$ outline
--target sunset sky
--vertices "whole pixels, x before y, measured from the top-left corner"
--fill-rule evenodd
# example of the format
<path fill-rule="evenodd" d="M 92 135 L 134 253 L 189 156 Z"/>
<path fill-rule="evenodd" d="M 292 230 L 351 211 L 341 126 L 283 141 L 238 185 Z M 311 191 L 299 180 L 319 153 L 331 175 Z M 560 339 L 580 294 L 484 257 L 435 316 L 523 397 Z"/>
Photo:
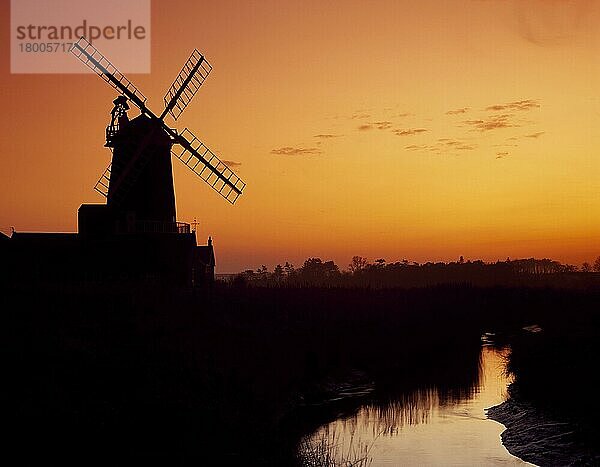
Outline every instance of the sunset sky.
<path fill-rule="evenodd" d="M 235 170 L 248 186 L 236 205 L 232 207 L 177 161 L 173 161 L 178 219 L 187 222 L 198 218 L 200 242 L 213 235 L 219 272 L 231 272 L 289 261 L 298 266 L 309 256 L 332 259 L 344 269 L 354 254 L 373 259 L 424 261 L 454 260 L 460 257 L 489 260 L 536 256 L 578 264 L 600 255 L 600 120 L 600 2 L 579 0 L 359 1 L 230 1 L 208 2 L 152 0 L 152 74 L 127 76 L 149 97 L 149 107 L 160 114 L 163 96 L 195 46 L 213 65 L 213 71 L 182 117 L 169 125 L 181 129 L 188 127 L 223 159 L 236 162 Z M 81 203 L 104 202 L 92 187 L 110 161 L 110 152 L 102 146 L 115 92 L 95 75 L 18 75 L 9 73 L 10 1 L 2 0 L 2 56 L 0 62 L 0 96 L 3 103 L 0 184 L 0 229 L 4 231 L 76 231 L 76 211 Z"/>

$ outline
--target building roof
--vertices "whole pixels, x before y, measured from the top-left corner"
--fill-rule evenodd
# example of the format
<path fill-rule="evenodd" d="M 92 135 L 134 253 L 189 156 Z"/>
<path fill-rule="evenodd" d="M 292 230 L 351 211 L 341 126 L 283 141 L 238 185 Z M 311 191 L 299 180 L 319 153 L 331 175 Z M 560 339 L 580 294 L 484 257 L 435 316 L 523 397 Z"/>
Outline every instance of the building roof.
<path fill-rule="evenodd" d="M 10 238 L 12 242 L 35 244 L 44 244 L 51 241 L 53 244 L 62 243 L 62 244 L 78 241 L 78 233 L 57 233 L 35 232 L 14 232 Z"/>

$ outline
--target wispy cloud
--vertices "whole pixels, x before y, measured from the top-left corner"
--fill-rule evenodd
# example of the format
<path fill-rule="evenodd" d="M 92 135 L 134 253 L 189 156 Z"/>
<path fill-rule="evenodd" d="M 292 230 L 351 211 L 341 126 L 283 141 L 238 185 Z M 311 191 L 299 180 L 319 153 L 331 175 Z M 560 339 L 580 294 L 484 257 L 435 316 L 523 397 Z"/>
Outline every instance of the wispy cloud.
<path fill-rule="evenodd" d="M 501 159 L 506 157 L 510 154 L 507 152 L 499 152 L 497 153 L 496 154 L 496 159 Z"/>
<path fill-rule="evenodd" d="M 363 124 L 358 127 L 358 130 L 362 131 L 371 130 L 373 128 L 372 125 L 368 124 Z"/>
<path fill-rule="evenodd" d="M 309 155 L 316 155 L 321 154 L 321 150 L 317 148 L 308 148 L 294 147 L 286 146 L 288 147 L 283 147 L 276 149 L 271 150 L 271 154 L 281 155 L 286 156 Z"/>
<path fill-rule="evenodd" d="M 524 111 L 529 110 L 540 107 L 539 100 L 529 99 L 524 100 L 488 106 L 485 110 L 488 111 L 503 111 L 507 110 L 518 111 Z"/>
<path fill-rule="evenodd" d="M 446 146 L 459 146 L 463 144 L 464 144 L 463 141 L 455 139 L 449 138 L 442 138 L 438 139 L 438 143 L 440 143 Z"/>
<path fill-rule="evenodd" d="M 503 114 L 499 115 L 494 115 L 490 117 L 485 119 L 473 120 L 469 120 L 462 122 L 471 126 L 475 129 L 483 132 L 486 131 L 504 128 L 514 127 L 518 127 L 519 125 L 511 121 L 512 114 Z"/>
<path fill-rule="evenodd" d="M 458 109 L 450 110 L 446 112 L 446 115 L 455 115 L 462 114 L 466 113 L 469 109 L 470 108 L 460 108 Z"/>
<path fill-rule="evenodd" d="M 351 117 L 351 119 L 364 119 L 369 118 L 372 116 L 369 114 L 360 112 L 358 113 L 354 113 Z"/>
<path fill-rule="evenodd" d="M 544 134 L 546 133 L 542 131 L 543 132 L 532 133 L 534 134 L 525 135 L 526 138 L 533 138 L 537 139 L 538 138 Z"/>
<path fill-rule="evenodd" d="M 416 152 L 433 152 L 439 154 L 452 154 L 457 155 L 461 152 L 474 150 L 479 147 L 475 144 L 466 142 L 462 140 L 450 138 L 442 138 L 437 140 L 437 142 L 432 144 L 410 145 L 404 147 L 405 150 Z"/>
<path fill-rule="evenodd" d="M 442 150 L 473 150 L 477 148 L 477 146 L 473 144 L 468 144 L 463 141 L 458 139 L 448 138 L 439 138 L 437 146 L 445 149 Z"/>
<path fill-rule="evenodd" d="M 424 145 L 408 145 L 410 146 L 405 146 L 405 149 L 407 150 L 414 151 L 421 150 L 425 150 L 430 146 Z"/>
<path fill-rule="evenodd" d="M 380 121 L 378 122 L 370 122 L 370 124 L 380 130 L 386 130 L 392 127 L 392 122 L 388 121 Z"/>
<path fill-rule="evenodd" d="M 318 134 L 313 136 L 314 138 L 325 139 L 337 138 L 342 136 L 344 135 L 338 134 Z"/>
<path fill-rule="evenodd" d="M 229 160 L 222 160 L 222 162 L 230 168 L 233 169 L 233 168 L 241 166 L 242 164 L 243 163 Z"/>
<path fill-rule="evenodd" d="M 400 136 L 408 136 L 417 134 L 428 131 L 426 130 L 428 129 L 420 128 L 417 128 L 413 129 L 397 129 L 393 131 L 395 135 Z"/>

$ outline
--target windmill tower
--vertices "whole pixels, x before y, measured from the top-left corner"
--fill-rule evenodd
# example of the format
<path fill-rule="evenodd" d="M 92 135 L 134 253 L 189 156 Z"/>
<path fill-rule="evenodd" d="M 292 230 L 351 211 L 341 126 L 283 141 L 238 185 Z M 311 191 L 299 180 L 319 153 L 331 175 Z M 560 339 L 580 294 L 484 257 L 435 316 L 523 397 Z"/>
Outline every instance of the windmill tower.
<path fill-rule="evenodd" d="M 113 150 L 112 162 L 99 179 L 94 188 L 107 198 L 108 213 L 101 216 L 109 218 L 116 231 L 138 232 L 175 233 L 184 227 L 176 223 L 175 200 L 171 161 L 172 154 L 232 205 L 242 193 L 245 183 L 186 127 L 181 133 L 165 124 L 165 117 L 170 114 L 175 121 L 180 116 L 210 73 L 213 68 L 198 51 L 194 50 L 164 97 L 165 106 L 159 117 L 146 106 L 146 97 L 91 44 L 83 37 L 72 46 L 71 53 L 121 94 L 113 101 L 115 105 L 111 113 L 111 121 L 106 131 L 106 146 Z M 130 121 L 127 115 L 131 101 L 141 113 Z M 87 218 L 83 225 L 90 225 Z"/>
<path fill-rule="evenodd" d="M 78 219 L 80 236 L 85 245 L 82 250 L 89 256 L 88 263 L 110 263 L 109 267 L 101 274 L 111 274 L 116 269 L 127 269 L 138 275 L 144 275 L 146 271 L 177 270 L 178 278 L 187 275 L 181 268 L 197 273 L 200 267 L 214 268 L 214 256 L 211 242 L 206 246 L 197 246 L 189 224 L 176 222 L 175 199 L 171 161 L 173 156 L 183 163 L 229 203 L 234 204 L 245 187 L 245 183 L 187 128 L 180 132 L 169 127 L 165 122 L 167 114 L 176 120 L 186 108 L 213 68 L 198 51 L 194 50 L 164 97 L 164 109 L 158 116 L 146 106 L 146 97 L 91 44 L 83 36 L 71 47 L 71 53 L 98 75 L 120 94 L 114 101 L 110 123 L 106 130 L 106 146 L 112 150 L 112 161 L 93 188 L 106 197 L 108 203 L 100 205 L 85 204 L 80 207 Z M 127 114 L 131 103 L 139 109 L 139 115 L 130 120 Z"/>
<path fill-rule="evenodd" d="M 129 122 L 125 114 L 121 118 L 116 130 L 112 121 L 107 130 L 107 144 L 113 151 L 107 198 L 107 205 L 113 207 L 119 221 L 128 220 L 138 226 L 148 223 L 155 225 L 168 225 L 176 222 L 175 199 L 172 173 L 171 156 L 172 141 L 170 137 L 148 117 L 140 115 Z M 139 152 L 138 161 L 145 164 L 134 174 L 127 166 L 134 163 Z"/>

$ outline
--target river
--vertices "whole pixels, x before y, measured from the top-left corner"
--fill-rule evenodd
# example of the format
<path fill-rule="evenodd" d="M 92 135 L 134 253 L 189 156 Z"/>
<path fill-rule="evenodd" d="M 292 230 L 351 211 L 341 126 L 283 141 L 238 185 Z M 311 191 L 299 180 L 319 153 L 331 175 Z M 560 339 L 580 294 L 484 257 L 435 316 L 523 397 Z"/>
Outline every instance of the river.
<path fill-rule="evenodd" d="M 486 409 L 501 403 L 507 399 L 507 386 L 511 381 L 503 371 L 505 352 L 484 344 L 481 349 L 478 374 L 470 388 L 450 396 L 435 387 L 425 387 L 397 396 L 394 400 L 384 404 L 365 403 L 354 414 L 342 416 L 320 428 L 309 437 L 308 442 L 313 452 L 322 451 L 336 460 L 336 465 L 365 459 L 357 465 L 385 466 L 408 465 L 531 465 L 510 454 L 501 443 L 500 435 L 505 426 L 486 418 Z"/>

